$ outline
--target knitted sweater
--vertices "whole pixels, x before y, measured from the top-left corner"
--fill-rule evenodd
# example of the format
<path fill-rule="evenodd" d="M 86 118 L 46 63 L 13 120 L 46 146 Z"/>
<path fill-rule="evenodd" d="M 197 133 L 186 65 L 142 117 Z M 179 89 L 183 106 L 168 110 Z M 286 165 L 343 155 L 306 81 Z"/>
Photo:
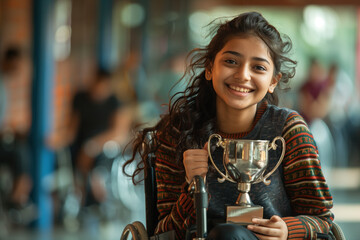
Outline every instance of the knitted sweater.
<path fill-rule="evenodd" d="M 284 159 L 279 171 L 282 175 L 283 188 L 285 189 L 291 211 L 279 212 L 280 217 L 284 220 L 288 227 L 288 239 L 316 239 L 316 233 L 328 233 L 332 225 L 333 215 L 330 210 L 332 207 L 332 198 L 325 180 L 322 174 L 317 148 L 312 135 L 309 130 L 307 125 L 303 119 L 297 112 L 285 110 L 282 111 L 287 112 L 284 120 L 284 124 L 274 126 L 274 128 L 281 126 L 280 132 L 286 143 L 286 150 Z M 156 154 L 156 176 L 158 195 L 159 222 L 155 232 L 159 233 L 171 230 L 176 230 L 177 239 L 184 239 L 185 234 L 187 227 L 195 223 L 195 212 L 192 198 L 186 191 L 185 171 L 182 163 L 178 164 L 175 161 L 175 150 L 179 133 L 174 127 L 173 131 L 167 132 L 166 137 L 158 139 L 161 145 Z M 274 106 L 263 104 L 257 111 L 253 128 L 249 132 L 229 135 L 219 133 L 224 137 L 229 138 L 246 138 L 254 134 L 254 129 L 261 128 L 266 120 L 267 113 Z M 233 187 L 228 191 L 236 192 Z M 234 200 L 229 200 L 229 204 L 233 204 Z M 266 217 L 266 206 L 263 213 Z M 210 207 L 212 199 L 210 196 Z"/>

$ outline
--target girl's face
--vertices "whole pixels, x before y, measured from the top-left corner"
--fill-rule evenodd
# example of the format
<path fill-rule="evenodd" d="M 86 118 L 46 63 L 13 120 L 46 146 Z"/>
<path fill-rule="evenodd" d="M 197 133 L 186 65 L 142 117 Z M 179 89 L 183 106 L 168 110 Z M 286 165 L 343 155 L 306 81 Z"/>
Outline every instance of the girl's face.
<path fill-rule="evenodd" d="M 217 96 L 216 104 L 218 110 L 223 107 L 223 110 L 245 110 L 249 108 L 256 109 L 256 105 L 263 99 L 267 92 L 272 93 L 277 85 L 277 81 L 282 75 L 274 76 L 274 64 L 270 55 L 269 50 L 265 43 L 260 38 L 253 36 L 242 37 L 238 36 L 229 40 L 217 54 L 211 68 L 206 70 L 206 80 L 213 80 L 213 86 Z"/>

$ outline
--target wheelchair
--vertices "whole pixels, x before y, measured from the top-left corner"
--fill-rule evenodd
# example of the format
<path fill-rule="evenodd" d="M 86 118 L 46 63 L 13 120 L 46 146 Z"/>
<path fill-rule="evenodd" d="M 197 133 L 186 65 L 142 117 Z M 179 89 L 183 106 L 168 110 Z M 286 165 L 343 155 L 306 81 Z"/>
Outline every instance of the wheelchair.
<path fill-rule="evenodd" d="M 148 168 L 145 169 L 146 173 L 144 182 L 146 212 L 146 228 L 139 220 L 126 225 L 119 240 L 133 239 L 131 240 L 175 240 L 175 232 L 173 231 L 162 233 L 154 236 L 154 232 L 158 222 L 159 213 L 157 209 L 157 191 L 155 175 L 155 168 L 154 164 L 155 160 L 155 156 L 153 155 L 148 158 Z M 193 186 L 192 190 L 193 194 L 194 203 L 196 211 L 196 224 L 195 228 L 188 229 L 186 236 L 186 240 L 206 240 L 207 229 L 206 210 L 208 202 L 207 201 L 207 195 L 204 183 L 201 177 L 197 176 L 196 175 L 191 185 Z M 331 231 L 336 240 L 347 240 L 340 226 L 334 221 Z M 329 235 L 325 236 L 318 236 L 318 239 L 332 239 Z M 196 237 L 193 239 L 191 234 L 195 233 Z"/>
<path fill-rule="evenodd" d="M 175 232 L 171 231 L 164 233 L 154 235 L 155 229 L 157 225 L 159 213 L 157 207 L 157 191 L 155 175 L 155 168 L 154 164 L 156 156 L 152 155 L 147 159 L 148 163 L 148 167 L 145 170 L 144 188 L 146 199 L 145 198 L 146 214 L 146 229 L 144 224 L 139 221 L 132 222 L 131 224 L 126 225 L 119 240 L 133 239 L 134 240 L 175 240 Z M 207 230 L 206 219 L 206 210 L 208 206 L 208 198 L 203 178 L 199 176 L 195 176 L 190 186 L 196 208 L 196 226 L 188 230 L 186 236 L 186 240 L 194 239 L 190 235 L 195 233 L 197 237 L 196 239 L 205 239 Z"/>

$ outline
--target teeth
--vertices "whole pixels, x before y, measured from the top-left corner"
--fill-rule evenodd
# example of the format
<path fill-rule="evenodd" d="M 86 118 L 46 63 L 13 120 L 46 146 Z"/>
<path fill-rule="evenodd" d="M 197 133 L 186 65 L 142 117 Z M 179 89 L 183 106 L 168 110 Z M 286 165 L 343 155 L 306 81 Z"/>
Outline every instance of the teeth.
<path fill-rule="evenodd" d="M 239 87 L 235 86 L 231 86 L 230 84 L 230 88 L 238 92 L 246 93 L 250 92 L 250 89 L 246 88 Z"/>

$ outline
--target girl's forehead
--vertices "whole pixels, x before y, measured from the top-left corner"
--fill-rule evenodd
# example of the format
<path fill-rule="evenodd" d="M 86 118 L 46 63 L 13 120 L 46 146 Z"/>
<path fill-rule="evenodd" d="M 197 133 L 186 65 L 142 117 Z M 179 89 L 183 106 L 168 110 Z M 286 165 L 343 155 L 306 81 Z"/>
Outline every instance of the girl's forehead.
<path fill-rule="evenodd" d="M 269 47 L 266 44 L 260 37 L 252 35 L 248 35 L 246 36 L 234 36 L 230 38 L 225 42 L 224 46 L 220 49 L 219 53 L 221 53 L 231 50 L 229 51 L 234 51 L 246 54 L 253 55 L 261 55 L 262 57 L 266 57 L 272 60 Z"/>

